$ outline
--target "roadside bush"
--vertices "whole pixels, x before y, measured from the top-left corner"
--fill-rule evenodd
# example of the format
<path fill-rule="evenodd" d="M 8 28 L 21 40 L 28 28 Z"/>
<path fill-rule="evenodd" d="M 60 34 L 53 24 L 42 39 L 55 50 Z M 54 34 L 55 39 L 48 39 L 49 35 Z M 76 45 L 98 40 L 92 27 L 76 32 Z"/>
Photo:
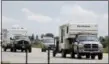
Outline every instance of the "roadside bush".
<path fill-rule="evenodd" d="M 104 53 L 108 53 L 108 45 L 105 49 L 104 47 Z"/>
<path fill-rule="evenodd" d="M 42 42 L 36 44 L 32 44 L 32 47 L 35 48 L 42 48 L 43 45 L 40 43 Z"/>

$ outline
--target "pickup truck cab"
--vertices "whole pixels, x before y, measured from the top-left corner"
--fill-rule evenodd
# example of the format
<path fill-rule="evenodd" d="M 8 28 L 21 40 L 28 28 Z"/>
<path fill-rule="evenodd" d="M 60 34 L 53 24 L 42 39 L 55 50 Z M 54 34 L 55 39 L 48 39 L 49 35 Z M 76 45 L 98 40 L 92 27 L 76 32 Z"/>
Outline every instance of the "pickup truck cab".
<path fill-rule="evenodd" d="M 54 49 L 54 38 L 48 37 L 47 37 L 43 39 L 42 42 L 42 52 L 46 51 L 48 48 L 49 46 L 51 51 L 52 50 Z"/>
<path fill-rule="evenodd" d="M 90 55 L 93 60 L 97 54 L 98 58 L 98 59 L 102 59 L 103 55 L 103 48 L 102 44 L 98 41 L 98 39 L 96 35 L 78 35 L 75 43 L 74 44 L 74 53 L 77 53 L 78 57 L 78 58 L 82 58 L 80 57 L 85 55 L 87 57 L 85 58 L 90 58 Z"/>

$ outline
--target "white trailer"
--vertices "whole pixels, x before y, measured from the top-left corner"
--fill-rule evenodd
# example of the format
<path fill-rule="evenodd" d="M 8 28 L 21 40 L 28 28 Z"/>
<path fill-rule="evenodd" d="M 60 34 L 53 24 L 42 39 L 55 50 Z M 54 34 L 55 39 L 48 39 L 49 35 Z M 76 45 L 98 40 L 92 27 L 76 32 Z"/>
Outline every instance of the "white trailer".
<path fill-rule="evenodd" d="M 31 51 L 31 43 L 29 37 L 27 35 L 27 30 L 23 28 L 19 28 L 21 27 L 17 28 L 19 27 L 15 28 L 9 29 L 4 29 L 2 30 L 2 34 L 3 38 L 2 36 L 3 42 L 2 46 L 5 52 L 7 49 L 10 49 L 11 52 L 16 52 L 17 49 L 21 50 L 23 53 L 23 50 L 27 51 L 28 49 L 30 53 Z"/>
<path fill-rule="evenodd" d="M 2 43 L 2 47 L 4 47 L 10 45 L 10 41 L 9 32 L 7 29 L 2 29 L 2 36 L 1 34 L 2 40 L 1 39 Z"/>
<path fill-rule="evenodd" d="M 84 55 L 87 57 L 85 58 L 90 58 L 90 55 L 93 60 L 97 54 L 98 56 L 99 57 L 97 58 L 102 59 L 103 48 L 101 44 L 98 40 L 97 36 L 98 32 L 98 29 L 97 24 L 75 24 L 67 23 L 69 24 L 65 24 L 61 26 L 60 25 L 59 32 L 59 42 L 57 46 L 55 47 L 59 47 L 55 49 L 53 53 L 53 56 L 55 56 L 57 52 L 58 52 L 62 53 L 62 57 L 66 57 L 66 54 L 71 54 L 71 57 L 74 58 L 75 56 L 76 53 L 78 57 L 78 58 L 82 58 L 80 57 Z"/>

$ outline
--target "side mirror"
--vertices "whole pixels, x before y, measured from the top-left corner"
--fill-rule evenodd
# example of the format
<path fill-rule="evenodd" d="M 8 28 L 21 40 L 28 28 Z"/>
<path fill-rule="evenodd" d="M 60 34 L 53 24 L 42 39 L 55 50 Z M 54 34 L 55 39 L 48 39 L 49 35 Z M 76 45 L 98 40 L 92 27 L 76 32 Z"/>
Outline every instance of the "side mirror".
<path fill-rule="evenodd" d="M 77 42 L 80 40 L 76 39 L 76 43 Z"/>

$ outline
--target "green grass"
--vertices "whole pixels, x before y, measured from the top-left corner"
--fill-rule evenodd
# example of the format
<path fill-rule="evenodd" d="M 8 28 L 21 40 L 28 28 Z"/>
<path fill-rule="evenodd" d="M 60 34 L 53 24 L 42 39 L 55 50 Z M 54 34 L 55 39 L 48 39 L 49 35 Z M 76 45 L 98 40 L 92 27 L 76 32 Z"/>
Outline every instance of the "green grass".
<path fill-rule="evenodd" d="M 42 44 L 40 43 L 36 43 L 38 44 L 32 44 L 32 47 L 35 48 L 42 48 Z"/>
<path fill-rule="evenodd" d="M 108 45 L 105 49 L 104 47 L 104 53 L 108 53 Z"/>

